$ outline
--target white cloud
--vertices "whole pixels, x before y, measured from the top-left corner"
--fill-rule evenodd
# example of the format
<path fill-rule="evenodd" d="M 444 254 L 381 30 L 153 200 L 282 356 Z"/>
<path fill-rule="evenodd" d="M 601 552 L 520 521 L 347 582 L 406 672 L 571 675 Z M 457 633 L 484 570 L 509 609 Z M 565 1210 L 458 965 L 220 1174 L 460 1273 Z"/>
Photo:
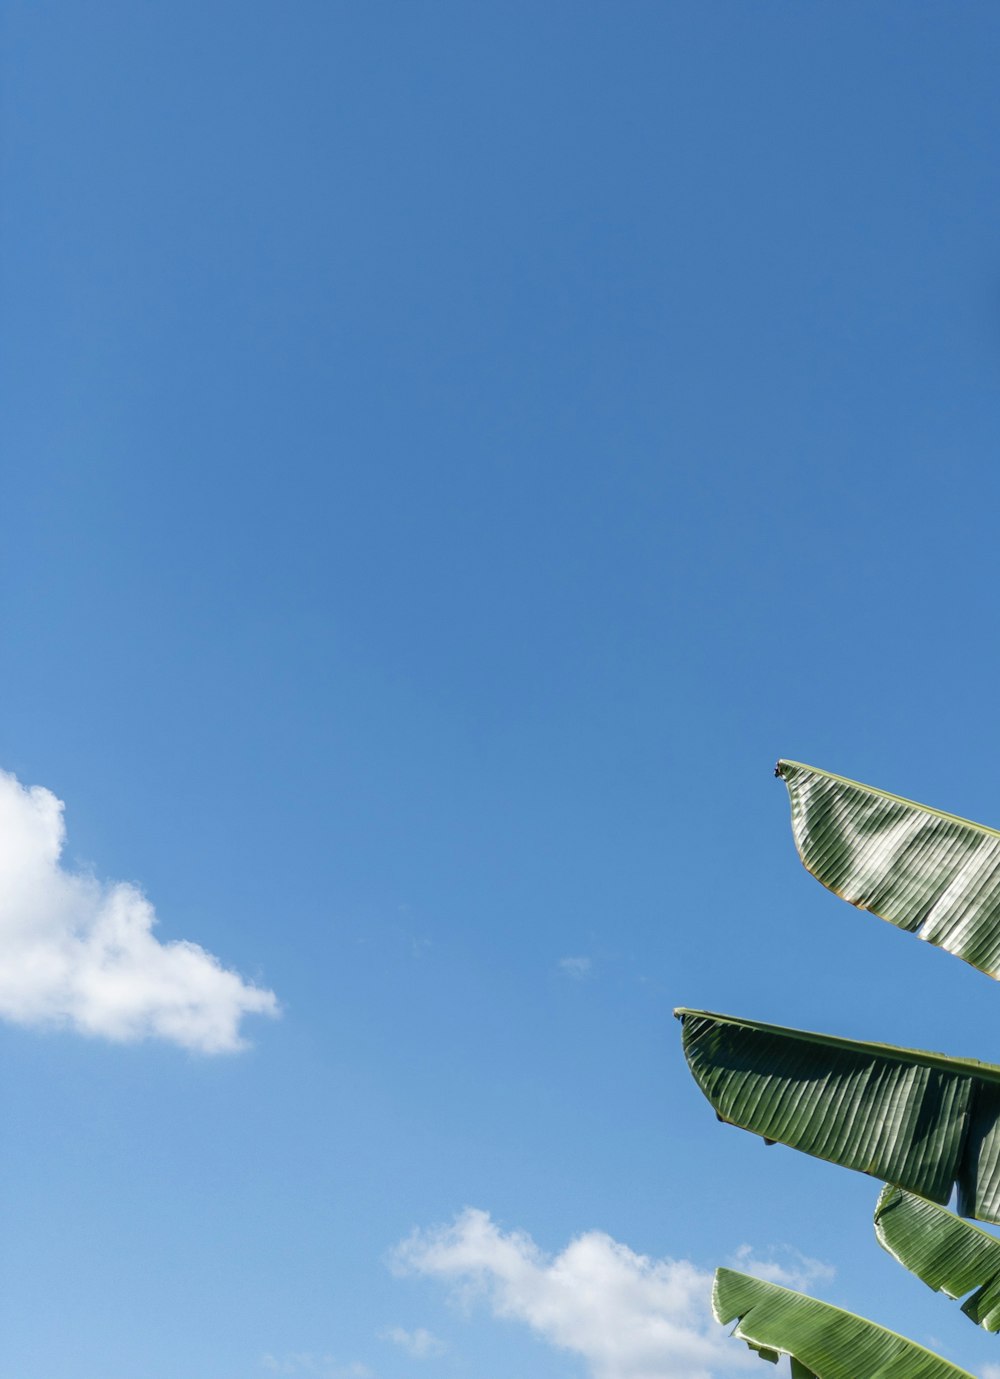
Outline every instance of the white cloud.
<path fill-rule="evenodd" d="M 392 1342 L 413 1356 L 419 1358 L 442 1354 L 446 1348 L 443 1342 L 425 1328 L 416 1328 L 412 1332 L 398 1326 L 392 1326 L 381 1333 L 383 1338 Z"/>
<path fill-rule="evenodd" d="M 589 975 L 592 967 L 592 962 L 590 958 L 585 956 L 571 956 L 560 959 L 558 965 L 563 974 L 580 981 Z"/>
<path fill-rule="evenodd" d="M 88 875 L 70 871 L 60 862 L 65 836 L 62 802 L 45 787 L 23 787 L 13 775 L 0 771 L 0 1018 L 25 1026 L 59 1026 L 121 1042 L 156 1037 L 211 1054 L 242 1048 L 240 1026 L 244 1014 L 277 1014 L 278 1006 L 274 993 L 246 982 L 198 945 L 187 941 L 160 942 L 152 932 L 157 920 L 152 906 L 137 887 L 128 883 L 103 883 Z"/>
<path fill-rule="evenodd" d="M 982 1379 L 1000 1379 L 1000 1365 L 987 1364 L 982 1371 Z"/>
<path fill-rule="evenodd" d="M 730 1261 L 732 1268 L 782 1286 L 800 1291 L 811 1292 L 816 1285 L 831 1281 L 835 1276 L 836 1270 L 830 1265 L 807 1256 L 787 1245 L 773 1247 L 766 1252 L 766 1256 L 756 1255 L 750 1245 L 744 1244 L 736 1250 Z"/>
<path fill-rule="evenodd" d="M 547 1256 L 525 1232 L 502 1232 L 485 1211 L 470 1208 L 461 1213 L 450 1227 L 417 1232 L 394 1249 L 390 1262 L 397 1271 L 434 1278 L 452 1285 L 464 1298 L 485 1297 L 495 1316 L 523 1322 L 550 1344 L 583 1357 L 594 1379 L 716 1379 L 752 1368 L 755 1360 L 741 1343 L 731 1342 L 710 1314 L 711 1273 L 685 1260 L 653 1259 L 636 1253 L 604 1233 L 593 1231 L 578 1236 L 558 1256 Z"/>

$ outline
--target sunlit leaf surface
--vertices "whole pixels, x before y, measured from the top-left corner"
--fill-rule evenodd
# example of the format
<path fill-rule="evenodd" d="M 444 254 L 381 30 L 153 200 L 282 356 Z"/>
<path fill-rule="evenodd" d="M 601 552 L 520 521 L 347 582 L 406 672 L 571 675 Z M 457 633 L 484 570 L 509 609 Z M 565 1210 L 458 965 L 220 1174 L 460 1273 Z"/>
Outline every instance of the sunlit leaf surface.
<path fill-rule="evenodd" d="M 914 1343 L 863 1318 L 807 1296 L 735 1271 L 719 1269 L 714 1280 L 713 1307 L 717 1319 L 724 1324 L 738 1322 L 734 1332 L 765 1359 L 775 1360 L 780 1353 L 793 1357 L 792 1372 L 798 1379 L 972 1379 L 968 1372 Z"/>
<path fill-rule="evenodd" d="M 971 1060 L 796 1030 L 709 1012 L 679 1009 L 685 1055 L 696 1081 L 722 1120 L 816 1157 L 869 1174 L 942 1204 L 948 1201 L 954 1184 L 958 1186 L 960 1215 L 1000 1222 L 1000 1067 Z"/>
<path fill-rule="evenodd" d="M 857 907 L 871 912 L 930 943 L 952 953 L 994 978 L 1000 978 L 1000 832 L 797 762 L 779 761 L 776 772 L 785 782 L 790 796 L 794 841 L 804 865 L 824 886 Z"/>
<path fill-rule="evenodd" d="M 879 1243 L 901 1263 L 930 1287 L 954 1299 L 970 1294 L 961 1310 L 975 1322 L 992 1332 L 1000 1331 L 1000 1241 L 979 1227 L 957 1217 L 945 1208 L 899 1188 L 887 1185 L 880 1196 L 875 1215 L 875 1229 Z"/>

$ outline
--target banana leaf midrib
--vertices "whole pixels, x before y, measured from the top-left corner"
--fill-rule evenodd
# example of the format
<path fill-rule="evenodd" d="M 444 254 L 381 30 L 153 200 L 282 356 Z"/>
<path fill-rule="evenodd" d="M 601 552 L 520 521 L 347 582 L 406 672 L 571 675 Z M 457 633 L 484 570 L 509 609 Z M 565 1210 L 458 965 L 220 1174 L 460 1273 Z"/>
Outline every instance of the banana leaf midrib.
<path fill-rule="evenodd" d="M 1000 839 L 1000 829 L 996 829 L 965 817 L 953 814 L 840 775 L 808 764 L 788 759 L 779 759 L 776 765 L 775 774 L 782 778 L 782 767 L 793 767 L 846 785 L 908 807 L 929 815 L 970 828 L 975 831 L 991 835 Z"/>
<path fill-rule="evenodd" d="M 882 1043 L 857 1040 L 742 1018 L 699 1009 L 676 1007 L 673 1014 L 682 1021 L 687 1017 L 702 1018 L 728 1025 L 789 1037 L 827 1047 L 890 1057 L 897 1061 L 920 1066 L 931 1066 L 959 1075 L 964 1073 L 1000 1085 L 1000 1066 L 969 1059 Z"/>

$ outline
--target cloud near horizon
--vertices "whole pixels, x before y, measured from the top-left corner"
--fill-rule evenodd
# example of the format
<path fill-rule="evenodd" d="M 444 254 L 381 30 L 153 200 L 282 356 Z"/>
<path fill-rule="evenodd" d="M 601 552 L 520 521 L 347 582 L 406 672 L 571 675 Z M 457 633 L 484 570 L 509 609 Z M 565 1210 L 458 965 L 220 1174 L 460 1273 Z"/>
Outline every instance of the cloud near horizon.
<path fill-rule="evenodd" d="M 104 881 L 65 869 L 61 859 L 65 838 L 62 801 L 42 786 L 23 787 L 14 775 L 0 771 L 0 1018 L 18 1025 L 60 1027 L 122 1043 L 155 1037 L 204 1053 L 232 1052 L 245 1046 L 240 1025 L 245 1014 L 278 1014 L 275 993 L 247 982 L 198 945 L 187 941 L 160 942 L 152 933 L 157 920 L 152 906 L 135 884 Z"/>
<path fill-rule="evenodd" d="M 583 1358 L 593 1379 L 724 1379 L 753 1369 L 757 1361 L 742 1344 L 734 1344 L 712 1316 L 710 1301 L 713 1274 L 684 1259 L 655 1259 L 638 1254 L 603 1232 L 589 1231 L 577 1236 L 558 1256 L 545 1255 L 526 1232 L 501 1230 L 486 1211 L 467 1207 L 450 1226 L 415 1232 L 392 1251 L 389 1264 L 396 1272 L 433 1278 L 451 1285 L 461 1299 L 485 1298 L 495 1316 L 524 1323 L 549 1344 Z"/>

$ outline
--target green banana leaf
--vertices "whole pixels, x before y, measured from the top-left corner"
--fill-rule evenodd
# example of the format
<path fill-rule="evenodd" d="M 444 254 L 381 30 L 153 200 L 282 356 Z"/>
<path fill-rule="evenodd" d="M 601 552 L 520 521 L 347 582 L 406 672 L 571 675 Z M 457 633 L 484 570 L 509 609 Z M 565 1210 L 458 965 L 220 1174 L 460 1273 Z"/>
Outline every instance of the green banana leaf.
<path fill-rule="evenodd" d="M 818 1034 L 683 1007 L 674 1012 L 682 1022 L 684 1051 L 693 1076 L 721 1120 L 824 1160 L 860 1171 L 940 1203 L 946 1203 L 957 1182 L 959 1214 L 1000 1223 L 1000 1067 L 971 1060 Z"/>
<path fill-rule="evenodd" d="M 1000 1331 L 1000 1241 L 977 1226 L 961 1220 L 945 1208 L 888 1184 L 880 1195 L 875 1214 L 875 1229 L 879 1244 L 931 1288 L 955 1299 L 975 1290 L 962 1307 L 962 1312 L 990 1332 Z"/>
<path fill-rule="evenodd" d="M 957 956 L 992 977 L 1000 979 L 1000 832 L 797 762 L 779 760 L 775 773 L 784 780 L 790 794 L 794 840 L 803 864 L 823 885 L 844 899 Z"/>
<path fill-rule="evenodd" d="M 792 1375 L 798 1379 L 973 1379 L 967 1372 L 909 1340 L 856 1315 L 769 1282 L 726 1269 L 716 1271 L 713 1293 L 713 1311 L 720 1323 L 738 1322 L 734 1333 L 765 1358 L 774 1361 L 783 1353 L 792 1357 Z"/>

